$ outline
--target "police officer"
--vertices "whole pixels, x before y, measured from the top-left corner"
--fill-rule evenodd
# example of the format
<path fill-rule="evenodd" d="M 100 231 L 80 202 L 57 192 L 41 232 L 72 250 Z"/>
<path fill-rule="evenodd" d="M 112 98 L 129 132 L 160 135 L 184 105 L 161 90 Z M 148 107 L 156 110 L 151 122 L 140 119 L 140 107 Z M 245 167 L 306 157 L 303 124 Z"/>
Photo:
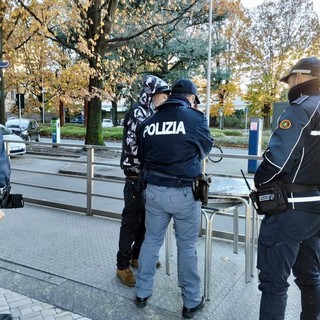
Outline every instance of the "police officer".
<path fill-rule="evenodd" d="M 119 240 L 119 249 L 117 255 L 117 276 L 123 284 L 131 287 L 135 286 L 135 276 L 130 267 L 138 268 L 138 259 L 142 242 L 143 242 L 145 230 L 144 222 L 145 212 L 145 194 L 139 179 L 139 175 L 141 167 L 138 157 L 138 148 L 136 132 L 137 127 L 147 118 L 153 114 L 156 107 L 168 98 L 170 89 L 167 83 L 161 79 L 153 75 L 149 75 L 144 78 L 140 95 L 139 102 L 130 109 L 126 115 L 124 123 L 123 145 L 120 163 L 126 177 L 124 189 L 124 197 L 125 205 L 122 214 L 122 219 Z M 160 262 L 158 262 L 156 267 L 160 268 Z"/>
<path fill-rule="evenodd" d="M 9 159 L 7 155 L 4 143 L 2 134 L 0 132 L 0 169 L 1 167 L 0 174 L 0 203 L 1 203 L 4 197 L 6 191 L 9 185 L 10 179 L 10 164 Z M 0 61 L 0 69 L 2 69 L 8 67 L 9 63 L 8 62 Z M 0 212 L 0 222 L 4 217 L 4 213 L 1 209 Z"/>
<path fill-rule="evenodd" d="M 288 96 L 290 104 L 278 120 L 278 125 L 271 138 L 267 149 L 263 156 L 263 160 L 255 174 L 254 180 L 256 188 L 273 181 L 282 180 L 286 185 L 285 189 L 288 196 L 288 206 L 285 211 L 274 215 L 266 213 L 262 222 L 258 242 L 258 259 L 257 266 L 260 270 L 259 277 L 260 282 L 259 289 L 262 293 L 260 307 L 260 320 L 284 320 L 287 301 L 288 279 L 292 269 L 295 281 L 301 292 L 301 320 L 320 320 L 320 195 L 319 191 L 320 177 L 320 60 L 314 57 L 300 59 L 287 75 L 280 80 L 290 86 Z"/>
<path fill-rule="evenodd" d="M 159 106 L 156 113 L 142 124 L 140 130 L 141 148 L 141 161 L 144 165 L 144 177 L 147 184 L 146 193 L 146 232 L 139 259 L 139 266 L 136 287 L 136 303 L 138 307 L 144 307 L 152 294 L 156 263 L 159 257 L 159 251 L 163 243 L 166 230 L 171 218 L 173 218 L 178 251 L 178 278 L 182 293 L 183 301 L 183 316 L 189 318 L 202 309 L 205 303 L 200 291 L 200 279 L 197 267 L 197 260 L 196 245 L 200 224 L 200 201 L 195 201 L 193 193 L 193 185 L 195 178 L 201 174 L 201 161 L 211 150 L 213 142 L 206 119 L 203 113 L 193 108 L 194 102 L 200 103 L 197 93 L 197 88 L 193 82 L 187 79 L 181 79 L 174 84 L 168 100 Z"/>
<path fill-rule="evenodd" d="M 9 159 L 6 152 L 2 134 L 0 132 L 0 186 L 0 203 L 2 203 L 6 190 L 9 185 L 10 177 L 10 166 Z M 0 320 L 12 320 L 12 316 L 9 314 L 0 314 Z M 9 63 L 8 62 L 0 61 L 0 68 L 2 69 L 8 67 Z M 4 217 L 4 213 L 1 209 L 0 212 L 0 222 Z"/>

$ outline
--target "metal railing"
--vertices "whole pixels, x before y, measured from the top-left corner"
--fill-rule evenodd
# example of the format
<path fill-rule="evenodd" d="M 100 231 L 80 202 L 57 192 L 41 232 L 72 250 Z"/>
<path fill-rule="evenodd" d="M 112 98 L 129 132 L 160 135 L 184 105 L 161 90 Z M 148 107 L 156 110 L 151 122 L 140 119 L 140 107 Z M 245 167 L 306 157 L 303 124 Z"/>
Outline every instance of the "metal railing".
<path fill-rule="evenodd" d="M 40 186 L 35 183 L 25 182 L 18 179 L 12 179 L 12 184 L 14 185 L 32 188 L 38 187 L 42 189 L 48 190 L 48 192 L 70 192 L 73 196 L 80 195 L 86 198 L 85 205 L 79 203 L 73 204 L 60 203 L 59 201 L 53 201 L 36 199 L 29 196 L 25 198 L 26 202 L 35 203 L 47 206 L 76 211 L 84 213 L 89 216 L 95 215 L 99 215 L 113 218 L 120 219 L 120 212 L 116 213 L 112 210 L 95 208 L 93 199 L 100 199 L 109 198 L 113 201 L 120 200 L 123 204 L 123 199 L 122 192 L 115 195 L 110 195 L 102 194 L 98 192 L 94 192 L 94 185 L 96 181 L 110 182 L 112 178 L 112 182 L 124 183 L 124 176 L 113 177 L 108 175 L 100 176 L 95 172 L 95 165 L 100 166 L 110 166 L 115 168 L 121 172 L 119 160 L 117 163 L 105 162 L 96 161 L 95 154 L 99 151 L 121 151 L 120 147 L 112 147 L 88 145 L 84 145 L 65 143 L 29 142 L 26 141 L 25 144 L 31 146 L 42 146 L 52 148 L 52 155 L 40 154 L 34 155 L 28 152 L 22 157 L 31 157 L 45 161 L 61 161 L 76 164 L 83 164 L 86 168 L 85 172 L 62 173 L 64 174 L 45 172 L 47 176 L 69 177 L 81 179 L 85 179 L 85 190 L 71 190 L 65 187 L 45 186 Z M 231 159 L 234 166 L 234 159 L 241 160 L 261 160 L 261 156 L 255 156 L 249 155 L 228 153 L 224 152 L 221 156 L 225 159 Z M 71 148 L 81 150 L 83 159 L 79 159 L 79 154 L 74 155 L 70 154 L 64 155 L 62 149 Z M 36 168 L 17 168 L 13 165 L 12 170 L 16 172 L 40 173 Z M 240 178 L 240 170 L 239 174 L 229 173 L 224 176 Z M 219 172 L 208 172 L 214 176 L 224 175 L 220 170 L 216 170 Z M 222 160 L 219 166 L 225 166 Z M 75 182 L 75 186 L 82 183 Z M 6 141 L 6 144 L 10 143 L 12 141 Z M 216 164 L 211 168 L 216 168 Z M 7 144 L 7 150 L 9 149 Z"/>
<path fill-rule="evenodd" d="M 85 151 L 84 152 L 85 160 L 81 160 L 69 154 L 57 153 L 50 156 L 42 154 L 33 155 L 27 152 L 23 157 L 33 157 L 39 160 L 58 161 L 72 163 L 76 165 L 83 164 L 86 168 L 86 173 L 80 172 L 72 174 L 63 174 L 46 172 L 46 175 L 51 175 L 64 177 L 71 176 L 74 178 L 86 179 L 86 191 L 80 192 L 75 190 L 71 191 L 67 189 L 47 186 L 41 186 L 41 188 L 50 191 L 72 192 L 74 194 L 80 194 L 86 196 L 86 203 L 85 208 L 79 206 L 63 205 L 47 201 L 36 200 L 28 197 L 24 198 L 26 202 L 41 204 L 51 206 L 84 212 L 91 217 L 94 213 L 98 215 L 106 215 L 98 210 L 94 211 L 93 208 L 93 197 L 100 197 L 101 195 L 93 193 L 95 180 L 105 181 L 106 178 L 95 177 L 94 166 L 97 165 L 104 166 L 106 163 L 95 161 L 95 151 L 101 151 L 112 149 L 104 146 L 82 145 L 60 143 L 58 144 L 54 143 L 32 142 L 25 141 L 24 144 L 38 146 L 51 147 L 55 150 L 66 148 L 73 148 Z M 12 166 L 12 171 L 35 173 L 41 173 L 36 169 L 30 168 L 26 169 L 16 168 Z M 37 187 L 37 185 L 22 182 L 17 179 L 15 180 L 11 179 L 11 184 L 14 185 Z M 5 142 L 7 152 L 9 157 L 20 157 L 20 155 L 10 154 L 10 149 L 8 144 L 15 141 L 9 140 Z M 114 219 L 117 216 L 106 214 Z M 108 166 L 112 166 L 114 165 L 109 163 Z M 117 179 L 121 181 L 123 179 L 119 178 Z"/>

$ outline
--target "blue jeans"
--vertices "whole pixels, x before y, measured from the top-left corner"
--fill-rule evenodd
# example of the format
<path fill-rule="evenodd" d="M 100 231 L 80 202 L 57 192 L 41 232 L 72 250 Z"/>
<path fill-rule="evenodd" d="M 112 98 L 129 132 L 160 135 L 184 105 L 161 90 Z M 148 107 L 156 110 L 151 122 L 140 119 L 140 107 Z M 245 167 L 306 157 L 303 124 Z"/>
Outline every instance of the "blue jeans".
<path fill-rule="evenodd" d="M 302 311 L 300 317 L 301 320 L 320 320 L 320 213 L 312 213 L 311 209 L 315 209 L 315 203 L 302 203 L 297 210 L 288 209 L 283 213 L 264 218 L 261 225 L 260 233 L 258 243 L 258 262 L 257 266 L 260 271 L 259 277 L 260 283 L 259 288 L 262 292 L 260 307 L 260 320 L 284 320 L 287 301 L 287 292 L 289 285 L 287 281 L 292 269 L 293 273 L 296 278 L 295 281 L 301 292 L 301 299 Z"/>
<path fill-rule="evenodd" d="M 150 296 L 153 290 L 156 263 L 159 258 L 159 252 L 164 241 L 166 230 L 172 217 L 174 221 L 174 227 L 177 247 L 178 261 L 178 280 L 181 287 L 183 301 L 185 307 L 192 308 L 198 305 L 201 301 L 201 280 L 198 272 L 197 261 L 196 243 L 199 233 L 201 213 L 201 205 L 200 201 L 195 201 L 193 195 L 191 187 L 177 188 L 159 186 L 148 184 L 146 191 L 146 228 L 145 239 L 142 245 L 139 260 L 139 267 L 136 280 L 136 292 L 138 297 L 143 298 Z"/>

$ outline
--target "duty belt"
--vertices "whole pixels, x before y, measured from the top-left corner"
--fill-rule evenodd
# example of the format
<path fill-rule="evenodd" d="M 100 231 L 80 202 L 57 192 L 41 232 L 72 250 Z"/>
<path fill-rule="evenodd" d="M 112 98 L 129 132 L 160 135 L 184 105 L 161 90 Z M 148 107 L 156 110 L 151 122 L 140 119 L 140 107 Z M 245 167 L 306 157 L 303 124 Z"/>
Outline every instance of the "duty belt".
<path fill-rule="evenodd" d="M 187 178 L 176 176 L 170 175 L 157 171 L 151 169 L 147 169 L 148 173 L 149 173 L 153 175 L 165 178 L 172 179 L 180 181 L 185 181 L 194 182 L 195 180 L 195 178 Z"/>
<path fill-rule="evenodd" d="M 126 176 L 125 179 L 125 181 L 138 181 L 139 177 L 137 176 Z"/>
<path fill-rule="evenodd" d="M 319 186 L 317 185 L 313 185 L 295 184 L 287 184 L 286 183 L 285 188 L 288 193 L 302 192 L 315 191 L 319 191 Z M 288 201 L 289 203 L 308 202 L 320 201 L 320 196 L 314 196 L 294 197 L 290 197 L 290 194 L 288 197 Z"/>
<path fill-rule="evenodd" d="M 318 185 L 314 185 L 300 184 L 293 183 L 291 184 L 285 184 L 285 188 L 287 193 L 296 192 L 317 191 L 319 191 L 319 187 Z"/>

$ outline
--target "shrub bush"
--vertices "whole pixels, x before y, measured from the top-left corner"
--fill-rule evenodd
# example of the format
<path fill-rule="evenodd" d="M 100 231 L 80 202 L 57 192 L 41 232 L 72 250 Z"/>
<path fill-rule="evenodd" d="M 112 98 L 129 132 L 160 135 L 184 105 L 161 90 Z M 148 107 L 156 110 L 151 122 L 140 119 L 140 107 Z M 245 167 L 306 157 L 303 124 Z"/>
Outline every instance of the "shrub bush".
<path fill-rule="evenodd" d="M 232 147 L 248 148 L 249 135 L 244 134 L 241 130 L 229 130 L 209 129 L 213 135 L 215 140 L 215 144 L 219 146 Z M 61 138 L 78 139 L 85 139 L 86 132 L 86 128 L 82 125 L 77 124 L 67 124 L 60 128 Z M 122 141 L 123 129 L 122 127 L 114 127 L 110 128 L 103 128 L 103 139 L 106 140 L 118 141 Z M 52 129 L 51 125 L 47 124 L 40 124 L 40 136 L 52 137 Z M 268 130 L 263 132 L 262 143 L 262 148 L 265 149 L 266 148 L 271 134 L 270 130 Z"/>
<path fill-rule="evenodd" d="M 225 136 L 242 136 L 244 135 L 243 132 L 242 132 L 238 130 L 223 130 Z"/>
<path fill-rule="evenodd" d="M 234 115 L 232 116 L 225 116 L 224 119 L 224 127 L 227 128 L 236 128 L 240 129 L 244 127 L 243 119 L 238 116 Z"/>

